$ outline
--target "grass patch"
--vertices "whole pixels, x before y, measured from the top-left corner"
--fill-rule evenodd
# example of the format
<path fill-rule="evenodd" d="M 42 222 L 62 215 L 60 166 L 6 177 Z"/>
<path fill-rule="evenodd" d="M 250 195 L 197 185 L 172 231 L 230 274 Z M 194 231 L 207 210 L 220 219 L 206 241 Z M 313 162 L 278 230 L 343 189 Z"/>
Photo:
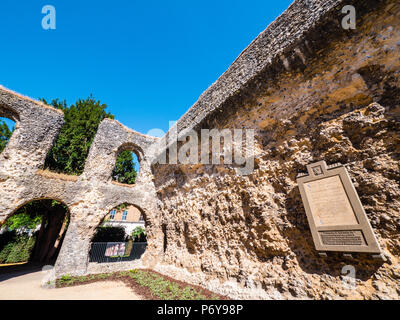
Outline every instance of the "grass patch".
<path fill-rule="evenodd" d="M 106 274 L 101 274 L 82 276 L 72 276 L 68 274 L 62 276 L 58 279 L 56 281 L 56 286 L 59 287 L 73 286 L 79 284 L 89 283 L 95 281 L 100 281 L 105 280 L 111 277 L 113 275 L 109 273 L 104 273 Z"/>
<path fill-rule="evenodd" d="M 140 285 L 148 288 L 156 296 L 162 300 L 205 300 L 206 296 L 199 291 L 190 286 L 181 287 L 178 283 L 168 280 L 161 276 L 157 274 L 147 271 L 137 270 L 133 270 L 129 272 L 129 276 L 133 279 Z"/>
<path fill-rule="evenodd" d="M 123 281 L 137 293 L 146 299 L 157 300 L 226 300 L 226 297 L 218 295 L 198 286 L 194 286 L 165 276 L 150 270 L 143 270 L 133 269 L 135 270 L 99 274 L 83 276 L 72 276 L 67 274 L 56 280 L 56 287 L 64 287 L 90 283 L 98 281 Z"/>

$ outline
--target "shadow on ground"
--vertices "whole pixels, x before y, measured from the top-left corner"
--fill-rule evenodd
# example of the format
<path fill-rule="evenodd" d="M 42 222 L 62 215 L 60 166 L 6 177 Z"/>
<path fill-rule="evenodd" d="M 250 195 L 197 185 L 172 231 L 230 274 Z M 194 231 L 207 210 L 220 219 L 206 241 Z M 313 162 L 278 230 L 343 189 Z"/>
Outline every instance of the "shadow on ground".
<path fill-rule="evenodd" d="M 16 277 L 27 274 L 36 272 L 41 271 L 44 265 L 44 264 L 35 263 L 31 262 L 29 262 L 22 264 L 6 265 L 0 266 L 0 282 Z"/>

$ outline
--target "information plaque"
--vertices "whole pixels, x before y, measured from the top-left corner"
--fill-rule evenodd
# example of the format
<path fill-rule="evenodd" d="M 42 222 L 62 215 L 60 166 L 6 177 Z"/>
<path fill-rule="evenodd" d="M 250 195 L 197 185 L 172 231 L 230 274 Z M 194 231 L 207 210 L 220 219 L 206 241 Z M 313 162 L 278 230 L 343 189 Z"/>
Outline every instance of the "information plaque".
<path fill-rule="evenodd" d="M 297 181 L 315 246 L 317 251 L 363 252 L 377 255 L 381 255 L 381 250 L 350 177 L 345 167 L 341 165 L 336 165 L 329 168 L 324 160 L 316 163 L 307 165 L 308 175 L 299 176 Z"/>

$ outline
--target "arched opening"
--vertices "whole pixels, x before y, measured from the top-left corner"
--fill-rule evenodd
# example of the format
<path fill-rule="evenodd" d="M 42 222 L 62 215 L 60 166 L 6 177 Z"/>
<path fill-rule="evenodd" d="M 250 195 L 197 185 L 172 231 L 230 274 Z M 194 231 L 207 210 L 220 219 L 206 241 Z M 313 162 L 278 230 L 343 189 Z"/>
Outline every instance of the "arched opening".
<path fill-rule="evenodd" d="M 8 118 L 2 117 L 0 117 L 0 153 L 4 150 L 8 143 L 14 130 L 15 130 L 15 122 L 12 120 Z"/>
<path fill-rule="evenodd" d="M 28 263 L 36 265 L 54 264 L 56 260 L 62 244 L 69 222 L 69 211 L 66 205 L 59 201 L 52 199 L 41 199 L 28 202 L 16 210 L 5 222 L 1 227 L 0 232 L 0 264 L 12 265 L 15 264 Z"/>
<path fill-rule="evenodd" d="M 119 183 L 131 185 L 135 184 L 139 173 L 140 167 L 139 158 L 137 154 L 133 151 L 127 148 L 125 148 L 120 150 L 117 156 L 116 162 L 112 173 L 112 177 L 113 181 L 115 181 Z"/>
<path fill-rule="evenodd" d="M 95 262 L 100 263 L 111 262 L 130 261 L 140 259 L 147 247 L 146 226 L 145 214 L 141 209 L 134 205 L 129 203 L 123 203 L 113 208 L 106 216 L 97 228 L 92 239 L 91 248 L 89 255 L 89 262 Z"/>

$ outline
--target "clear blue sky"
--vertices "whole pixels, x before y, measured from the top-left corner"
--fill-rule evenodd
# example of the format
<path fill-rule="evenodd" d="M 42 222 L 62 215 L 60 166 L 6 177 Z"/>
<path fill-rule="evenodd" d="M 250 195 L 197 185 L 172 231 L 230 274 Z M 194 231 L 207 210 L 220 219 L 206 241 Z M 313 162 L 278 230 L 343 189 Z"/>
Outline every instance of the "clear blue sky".
<path fill-rule="evenodd" d="M 66 99 L 68 104 L 72 104 L 79 98 L 85 98 L 91 93 L 108 106 L 108 110 L 121 122 L 131 128 L 143 133 L 155 128 L 168 129 L 168 122 L 178 119 L 198 98 L 229 66 L 247 45 L 290 5 L 292 0 L 269 1 L 265 0 L 218 0 L 186 1 L 180 0 L 156 1 L 116 0 L 112 1 L 72 0 L 48 0 L 44 1 L 30 0 L 0 0 L 0 13 L 1 46 L 0 55 L 0 84 L 32 98 L 44 97 L 48 100 L 55 98 Z M 41 12 L 43 6 L 49 4 L 56 8 L 56 30 L 42 30 L 41 21 L 44 16 Z"/>

